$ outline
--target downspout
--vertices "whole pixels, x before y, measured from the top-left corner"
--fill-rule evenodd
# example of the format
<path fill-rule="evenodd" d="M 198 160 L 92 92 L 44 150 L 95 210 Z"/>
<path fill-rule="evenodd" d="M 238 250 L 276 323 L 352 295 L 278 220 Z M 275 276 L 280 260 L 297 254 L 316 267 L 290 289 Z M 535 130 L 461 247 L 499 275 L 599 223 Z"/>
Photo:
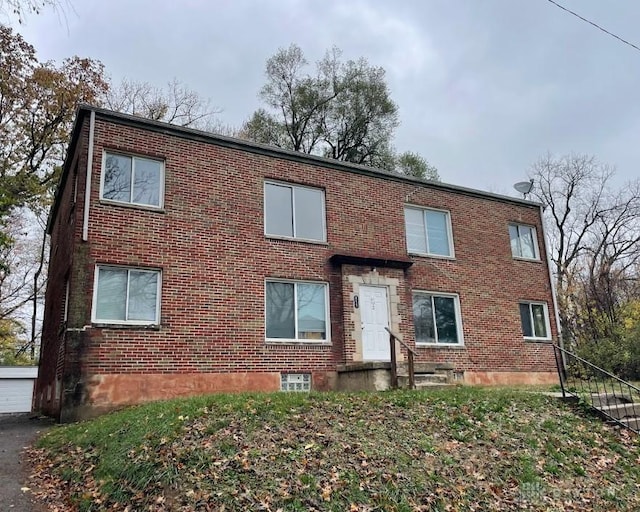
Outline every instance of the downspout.
<path fill-rule="evenodd" d="M 92 179 L 92 168 L 94 148 L 95 115 L 95 111 L 92 110 L 90 114 L 89 140 L 88 143 L 88 159 L 86 175 L 84 210 L 82 236 L 82 241 L 88 241 L 88 232 L 89 216 L 90 198 Z"/>
<path fill-rule="evenodd" d="M 558 344 L 564 348 L 562 341 L 562 328 L 559 317 L 557 296 L 555 284 L 554 285 L 551 269 L 550 255 L 548 249 L 548 245 L 543 215 L 544 208 L 540 205 L 540 216 L 544 247 L 547 260 L 547 267 L 549 278 L 549 283 L 551 288 L 554 311 L 554 315 L 556 323 L 556 327 L 558 332 Z"/>
<path fill-rule="evenodd" d="M 558 335 L 558 346 L 564 348 L 562 332 L 562 327 L 559 316 L 557 296 L 556 287 L 552 276 L 550 256 L 548 249 L 548 245 L 543 214 L 544 209 L 542 205 L 539 207 L 544 249 L 546 254 L 547 264 L 547 268 L 551 290 L 554 313 Z M 565 392 L 565 387 L 564 383 L 566 367 L 565 353 L 553 347 L 555 359 L 563 397 L 566 397 Z"/>

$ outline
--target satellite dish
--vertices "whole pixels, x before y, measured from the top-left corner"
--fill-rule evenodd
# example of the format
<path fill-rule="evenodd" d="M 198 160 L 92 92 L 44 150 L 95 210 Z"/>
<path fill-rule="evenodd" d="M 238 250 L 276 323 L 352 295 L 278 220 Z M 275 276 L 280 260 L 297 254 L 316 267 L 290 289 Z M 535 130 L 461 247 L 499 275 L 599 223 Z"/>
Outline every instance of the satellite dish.
<path fill-rule="evenodd" d="M 530 193 L 533 188 L 534 181 L 532 178 L 530 181 L 526 181 L 518 182 L 514 184 L 514 188 L 519 192 L 522 193 L 524 198 Z"/>

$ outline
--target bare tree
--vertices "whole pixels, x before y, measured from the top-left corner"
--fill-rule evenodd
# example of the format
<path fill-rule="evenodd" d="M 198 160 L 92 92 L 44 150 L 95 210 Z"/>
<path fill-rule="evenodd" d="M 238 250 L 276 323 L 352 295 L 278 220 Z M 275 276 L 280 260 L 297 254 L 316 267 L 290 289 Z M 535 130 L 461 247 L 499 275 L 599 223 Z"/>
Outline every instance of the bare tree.
<path fill-rule="evenodd" d="M 570 336 L 575 335 L 578 328 L 584 328 L 584 318 L 606 315 L 611 326 L 620 320 L 616 312 L 619 304 L 617 299 L 630 270 L 636 269 L 640 256 L 640 181 L 629 183 L 619 190 L 612 190 L 611 185 L 614 169 L 597 161 L 595 157 L 575 154 L 558 157 L 548 154 L 533 165 L 529 174 L 536 184 L 531 195 L 544 205 L 550 243 L 550 256 L 555 274 L 561 324 L 564 332 Z M 590 322 L 594 334 L 595 322 Z"/>
<path fill-rule="evenodd" d="M 587 273 L 586 292 L 591 304 L 607 318 L 610 325 L 616 325 L 620 320 L 620 306 L 632 298 L 629 294 L 638 278 L 637 267 L 640 260 L 640 181 L 626 185 L 622 190 L 607 198 L 611 208 L 598 217 L 594 225 L 592 240 L 586 252 L 585 265 Z"/>
<path fill-rule="evenodd" d="M 0 13 L 11 14 L 17 16 L 19 23 L 23 23 L 29 14 L 40 14 L 44 8 L 60 9 L 63 3 L 59 0 L 0 0 Z"/>
<path fill-rule="evenodd" d="M 166 88 L 155 87 L 147 82 L 140 82 L 124 79 L 118 86 L 111 84 L 103 99 L 103 105 L 113 110 L 182 126 L 195 128 L 218 133 L 225 130 L 223 126 L 215 120 L 215 116 L 221 112 L 220 108 L 213 107 L 210 100 L 204 99 L 197 93 L 176 79 L 169 81 Z"/>
<path fill-rule="evenodd" d="M 38 257 L 41 241 L 39 235 L 39 230 L 33 229 L 37 222 L 26 208 L 12 212 L 8 225 L 10 226 L 8 234 L 12 237 L 13 243 L 0 247 L 0 258 L 6 267 L 0 269 L 0 319 L 16 319 L 23 323 L 27 320 L 29 314 L 21 310 L 30 303 L 33 297 L 42 292 L 43 284 L 41 280 L 34 286 L 34 275 L 39 265 Z"/>

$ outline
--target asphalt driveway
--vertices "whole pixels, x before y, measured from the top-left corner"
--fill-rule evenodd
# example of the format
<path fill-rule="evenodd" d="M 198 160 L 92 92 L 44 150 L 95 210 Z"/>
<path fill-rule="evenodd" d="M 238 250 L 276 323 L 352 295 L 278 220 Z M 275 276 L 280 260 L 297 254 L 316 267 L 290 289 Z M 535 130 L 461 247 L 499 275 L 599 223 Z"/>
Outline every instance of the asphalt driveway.
<path fill-rule="evenodd" d="M 27 472 L 21 459 L 21 453 L 24 447 L 30 445 L 39 434 L 51 426 L 52 422 L 47 419 L 30 419 L 28 414 L 18 415 L 0 416 L 0 511 L 25 512 L 33 512 L 34 508 L 28 492 L 22 492 L 21 488 L 25 486 L 28 478 Z"/>

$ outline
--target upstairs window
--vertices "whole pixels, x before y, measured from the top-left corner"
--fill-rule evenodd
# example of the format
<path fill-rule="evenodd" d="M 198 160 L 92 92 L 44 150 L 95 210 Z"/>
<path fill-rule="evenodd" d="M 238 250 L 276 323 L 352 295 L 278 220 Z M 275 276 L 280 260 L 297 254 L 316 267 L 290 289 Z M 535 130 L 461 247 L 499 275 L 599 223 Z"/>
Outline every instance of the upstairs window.
<path fill-rule="evenodd" d="M 269 236 L 283 237 L 322 242 L 326 242 L 324 192 L 318 189 L 301 186 L 266 182 L 265 187 L 265 234 Z"/>
<path fill-rule="evenodd" d="M 521 323 L 524 337 L 531 339 L 550 340 L 550 329 L 547 305 L 544 303 L 525 302 L 519 304 Z"/>
<path fill-rule="evenodd" d="M 510 224 L 509 229 L 511 248 L 513 257 L 527 259 L 539 259 L 539 254 L 537 244 L 537 240 L 535 228 L 530 226 L 515 224 Z"/>
<path fill-rule="evenodd" d="M 405 223 L 407 246 L 408 252 L 411 253 L 449 257 L 453 257 L 453 250 L 451 240 L 451 229 L 449 212 L 438 210 L 409 207 L 405 207 Z"/>
<path fill-rule="evenodd" d="M 162 208 L 164 181 L 164 165 L 163 161 L 133 156 L 129 156 L 106 152 L 104 158 L 104 163 L 102 176 L 101 199 L 118 202 Z"/>
<path fill-rule="evenodd" d="M 94 291 L 93 322 L 100 323 L 130 324 L 145 325 L 159 323 L 160 277 L 160 271 L 132 268 L 97 266 Z"/>

